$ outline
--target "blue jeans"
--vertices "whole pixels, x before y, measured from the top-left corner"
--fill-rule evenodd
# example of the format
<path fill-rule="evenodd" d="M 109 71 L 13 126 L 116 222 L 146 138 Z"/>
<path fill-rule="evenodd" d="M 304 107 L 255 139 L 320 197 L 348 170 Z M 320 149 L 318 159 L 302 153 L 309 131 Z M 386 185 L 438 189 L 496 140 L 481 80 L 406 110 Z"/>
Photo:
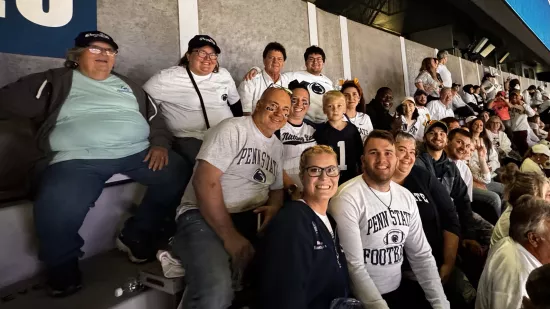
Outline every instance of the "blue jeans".
<path fill-rule="evenodd" d="M 118 159 L 72 160 L 59 162 L 48 166 L 42 174 L 37 196 L 34 205 L 34 221 L 39 243 L 39 258 L 49 267 L 54 267 L 83 255 L 81 248 L 85 242 L 78 232 L 88 212 L 100 195 L 107 180 L 114 174 L 121 173 L 142 184 L 149 187 L 134 217 L 125 224 L 124 231 L 125 238 L 139 240 L 157 232 L 161 227 L 166 217 L 175 215 L 175 210 L 179 203 L 183 191 L 189 180 L 191 173 L 183 162 L 182 158 L 173 152 L 169 150 L 169 164 L 161 170 L 153 171 L 148 168 L 148 162 L 143 162 L 149 150 L 145 150 L 136 154 Z"/>
<path fill-rule="evenodd" d="M 199 210 L 189 210 L 178 217 L 177 224 L 177 231 L 174 239 L 173 250 L 180 259 L 185 270 L 186 289 L 182 301 L 182 308 L 189 309 L 199 308 L 222 309 L 228 308 L 232 303 L 235 293 L 233 283 L 229 254 L 226 252 L 222 241 L 205 220 Z M 233 223 L 239 232 L 253 243 L 256 231 L 256 215 L 251 212 L 232 214 Z"/>

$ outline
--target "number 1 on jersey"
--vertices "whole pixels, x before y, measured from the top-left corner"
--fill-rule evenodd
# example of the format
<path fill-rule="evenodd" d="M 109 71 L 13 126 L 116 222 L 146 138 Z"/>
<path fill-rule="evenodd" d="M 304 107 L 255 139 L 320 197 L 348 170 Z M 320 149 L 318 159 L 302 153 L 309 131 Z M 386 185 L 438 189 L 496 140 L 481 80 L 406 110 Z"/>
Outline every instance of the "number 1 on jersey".
<path fill-rule="evenodd" d="M 347 170 L 346 160 L 345 147 L 345 141 L 340 141 L 337 144 L 338 149 L 339 147 L 339 159 L 340 157 L 339 168 L 341 170 Z"/>

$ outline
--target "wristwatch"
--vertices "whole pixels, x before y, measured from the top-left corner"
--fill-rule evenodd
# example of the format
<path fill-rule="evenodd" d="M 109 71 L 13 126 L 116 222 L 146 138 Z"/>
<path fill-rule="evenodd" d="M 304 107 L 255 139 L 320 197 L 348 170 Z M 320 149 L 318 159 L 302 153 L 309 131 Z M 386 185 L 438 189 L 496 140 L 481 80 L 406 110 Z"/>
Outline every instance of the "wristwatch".
<path fill-rule="evenodd" d="M 291 184 L 288 188 L 287 191 L 289 195 L 292 195 L 298 188 L 299 187 L 295 184 Z"/>

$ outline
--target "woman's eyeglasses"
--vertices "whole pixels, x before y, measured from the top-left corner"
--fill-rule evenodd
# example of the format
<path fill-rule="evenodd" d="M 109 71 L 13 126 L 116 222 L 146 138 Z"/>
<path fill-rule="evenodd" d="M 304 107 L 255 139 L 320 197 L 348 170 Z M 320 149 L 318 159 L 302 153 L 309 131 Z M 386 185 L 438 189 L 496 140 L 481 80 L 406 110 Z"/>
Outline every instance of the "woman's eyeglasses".
<path fill-rule="evenodd" d="M 327 176 L 330 177 L 336 177 L 340 175 L 340 171 L 338 167 L 336 166 L 329 166 L 324 168 L 316 166 L 309 166 L 311 167 L 306 167 L 305 169 L 310 177 L 320 177 L 324 171 Z"/>
<path fill-rule="evenodd" d="M 210 60 L 217 60 L 218 58 L 218 54 L 214 53 L 208 53 L 202 50 L 194 50 L 191 52 L 196 52 L 199 58 L 203 59 L 207 57 L 207 55 Z"/>
<path fill-rule="evenodd" d="M 111 48 L 103 48 L 98 46 L 92 45 L 87 47 L 88 51 L 93 54 L 99 54 L 103 53 L 107 55 L 108 56 L 113 56 L 119 53 L 118 52 L 118 51 Z"/>

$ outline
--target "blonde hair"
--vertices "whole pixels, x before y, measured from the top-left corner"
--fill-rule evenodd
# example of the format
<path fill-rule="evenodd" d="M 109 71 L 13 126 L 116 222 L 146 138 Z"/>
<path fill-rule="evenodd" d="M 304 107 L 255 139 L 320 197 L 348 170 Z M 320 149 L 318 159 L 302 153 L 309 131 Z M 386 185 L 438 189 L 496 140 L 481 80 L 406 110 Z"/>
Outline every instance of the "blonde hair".
<path fill-rule="evenodd" d="M 505 168 L 501 176 L 501 181 L 505 186 L 505 195 L 509 203 L 514 206 L 522 195 L 529 194 L 544 199 L 543 193 L 543 189 L 548 180 L 545 176 L 532 172 L 521 172 L 514 163 L 509 163 Z"/>
<path fill-rule="evenodd" d="M 501 124 L 500 125 L 499 131 L 505 131 L 505 128 L 503 123 L 499 116 L 491 116 L 487 122 L 488 123 L 492 122 L 497 123 Z"/>
<path fill-rule="evenodd" d="M 323 106 L 328 103 L 331 102 L 335 101 L 339 99 L 343 100 L 345 104 L 346 100 L 345 95 L 341 92 L 337 90 L 331 90 L 327 92 L 324 95 L 322 100 Z"/>
<path fill-rule="evenodd" d="M 328 154 L 334 157 L 334 158 L 337 163 L 337 155 L 333 149 L 329 146 L 325 145 L 317 145 L 310 147 L 303 151 L 300 158 L 299 170 L 299 174 L 300 178 L 302 177 L 307 166 L 306 166 L 309 158 L 319 154 Z"/>

